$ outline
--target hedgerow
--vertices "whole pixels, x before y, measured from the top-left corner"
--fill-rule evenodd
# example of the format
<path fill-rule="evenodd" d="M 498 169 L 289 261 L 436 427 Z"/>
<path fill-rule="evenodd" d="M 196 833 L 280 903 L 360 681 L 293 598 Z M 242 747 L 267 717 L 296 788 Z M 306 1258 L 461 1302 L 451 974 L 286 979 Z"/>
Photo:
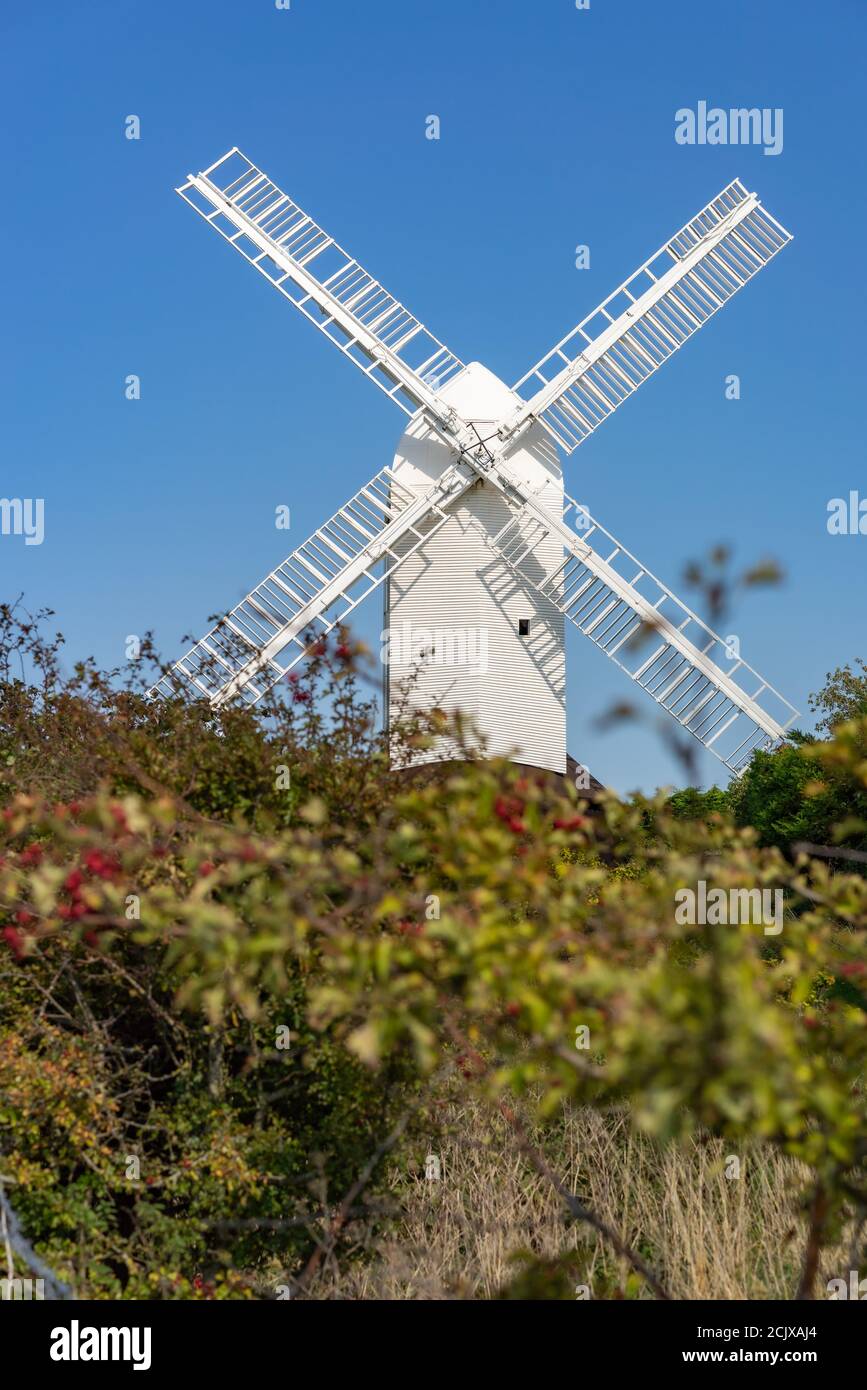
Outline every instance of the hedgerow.
<path fill-rule="evenodd" d="M 837 842 L 805 849 L 763 839 L 750 824 L 736 824 L 728 797 L 705 803 L 606 794 L 590 804 L 572 784 L 486 757 L 471 731 L 434 713 L 403 731 L 415 748 L 444 730 L 463 746 L 464 760 L 408 776 L 392 771 L 350 637 L 320 643 L 304 673 L 259 713 L 146 697 L 142 688 L 85 664 L 63 678 L 59 644 L 6 608 L 2 624 L 0 882 L 0 1180 L 27 1240 L 63 1283 L 86 1297 L 278 1297 L 303 1293 L 323 1261 L 345 1258 L 357 1224 L 386 1228 L 391 1214 L 382 1175 L 408 1137 L 432 1134 L 444 1075 L 505 1117 L 528 1161 L 547 1174 L 543 1135 L 567 1106 L 628 1107 L 634 1127 L 666 1144 L 703 1134 L 723 1138 L 733 1155 L 763 1141 L 806 1165 L 801 1296 L 812 1294 L 821 1250 L 867 1201 L 865 1113 L 867 883 L 852 845 L 860 802 L 850 800 Z M 807 757 L 816 794 L 840 784 L 867 796 L 867 717 L 860 715 L 808 744 L 763 756 L 746 779 Z M 728 893 L 783 892 L 783 927 L 679 921 L 677 892 L 700 883 Z M 597 1227 L 652 1292 L 664 1297 L 664 1281 L 565 1190 L 570 1215 Z"/>

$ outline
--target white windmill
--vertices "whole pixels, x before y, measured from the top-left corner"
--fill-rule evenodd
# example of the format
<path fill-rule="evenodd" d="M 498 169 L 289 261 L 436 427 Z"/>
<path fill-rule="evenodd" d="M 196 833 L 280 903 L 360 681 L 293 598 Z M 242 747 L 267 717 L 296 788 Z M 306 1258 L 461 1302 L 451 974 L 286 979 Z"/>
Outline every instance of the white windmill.
<path fill-rule="evenodd" d="M 738 179 L 731 183 L 510 389 L 483 365 L 461 361 L 235 147 L 176 191 L 410 417 L 393 462 L 368 482 L 171 668 L 155 688 L 166 695 L 185 685 L 217 707 L 237 699 L 254 703 L 303 658 L 311 643 L 343 621 L 372 590 L 384 586 L 386 626 L 391 635 L 387 717 L 393 717 L 398 690 L 414 670 L 413 702 L 471 713 L 493 752 L 560 773 L 566 770 L 564 627 L 567 618 L 734 773 L 743 770 L 754 749 L 774 746 L 797 716 L 795 709 L 591 516 L 564 492 L 558 450 L 572 451 L 792 238 Z M 428 758 L 446 758 L 452 751 L 442 743 Z"/>

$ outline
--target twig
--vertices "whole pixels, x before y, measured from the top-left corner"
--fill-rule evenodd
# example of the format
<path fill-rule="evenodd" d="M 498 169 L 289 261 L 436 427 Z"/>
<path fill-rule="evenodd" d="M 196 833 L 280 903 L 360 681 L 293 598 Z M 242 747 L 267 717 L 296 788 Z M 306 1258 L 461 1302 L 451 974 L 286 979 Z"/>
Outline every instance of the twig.
<path fill-rule="evenodd" d="M 452 1069 L 450 1064 L 439 1071 L 428 1087 L 403 1112 L 392 1130 L 373 1152 L 337 1208 L 324 1242 L 319 1243 L 311 1255 L 303 1271 L 295 1282 L 298 1289 L 303 1292 L 317 1270 L 324 1256 L 332 1251 L 339 1234 L 352 1212 L 355 1201 L 371 1180 L 381 1159 L 395 1146 L 403 1134 L 412 1116 L 421 1104 L 424 1097 L 438 1080 L 442 1079 Z"/>
<path fill-rule="evenodd" d="M 500 1111 L 515 1133 L 520 1149 L 540 1174 L 548 1180 L 563 1199 L 574 1219 L 585 1222 L 611 1243 L 614 1248 L 648 1284 L 657 1299 L 669 1301 L 670 1296 L 654 1273 L 637 1252 L 623 1240 L 615 1230 L 578 1200 L 565 1186 L 553 1171 L 542 1153 L 529 1139 L 516 1115 L 505 1103 L 500 1103 Z"/>
<path fill-rule="evenodd" d="M 349 1216 L 355 1201 L 370 1181 L 381 1159 L 391 1150 L 401 1137 L 419 1101 L 405 1110 L 392 1130 L 374 1151 L 341 1202 L 326 1234 L 325 1242 L 318 1245 L 311 1255 L 296 1284 L 301 1292 L 316 1272 L 325 1254 L 333 1250 L 337 1238 Z"/>
<path fill-rule="evenodd" d="M 658 1299 L 669 1300 L 670 1296 L 650 1268 L 632 1248 L 610 1227 L 599 1217 L 583 1205 L 564 1185 L 550 1167 L 541 1151 L 531 1143 L 516 1115 L 505 1103 L 501 1101 L 499 1109 L 516 1134 L 520 1148 L 540 1174 L 548 1180 L 563 1199 L 574 1219 L 586 1222 L 611 1243 L 620 1255 L 628 1261 L 634 1269 L 644 1277 Z M 484 1061 L 463 1035 L 453 1017 L 446 1013 L 446 1024 L 454 1041 L 469 1053 L 475 1062 L 481 1074 L 487 1069 Z"/>

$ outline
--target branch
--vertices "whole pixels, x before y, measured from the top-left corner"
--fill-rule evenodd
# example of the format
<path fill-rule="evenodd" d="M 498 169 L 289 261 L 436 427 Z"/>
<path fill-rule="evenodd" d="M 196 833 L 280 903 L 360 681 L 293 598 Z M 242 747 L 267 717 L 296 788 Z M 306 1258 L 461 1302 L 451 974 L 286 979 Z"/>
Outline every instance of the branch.
<path fill-rule="evenodd" d="M 617 1232 L 593 1212 L 582 1204 L 565 1186 L 553 1171 L 541 1151 L 532 1144 L 514 1113 L 505 1103 L 501 1103 L 499 1110 L 515 1132 L 520 1149 L 540 1174 L 548 1180 L 565 1202 L 573 1218 L 589 1225 L 613 1245 L 614 1249 L 645 1279 L 657 1299 L 669 1301 L 670 1296 L 653 1272 L 637 1252 L 622 1239 Z"/>
<path fill-rule="evenodd" d="M 505 1103 L 501 1102 L 499 1109 L 516 1134 L 520 1148 L 540 1174 L 546 1178 L 563 1199 L 574 1219 L 586 1222 L 613 1245 L 615 1249 L 646 1281 L 658 1299 L 669 1300 L 670 1296 L 647 1264 L 612 1228 L 571 1194 L 550 1167 L 541 1151 L 531 1143 L 516 1115 Z M 467 1041 L 453 1018 L 446 1014 L 446 1025 L 452 1037 L 474 1060 L 478 1071 L 483 1074 L 487 1069 L 483 1060 Z M 559 1054 L 581 1069 L 581 1059 L 573 1059 L 568 1049 Z"/>
<path fill-rule="evenodd" d="M 841 859 L 861 863 L 867 863 L 867 852 L 855 850 L 849 850 L 839 847 L 820 846 L 806 841 L 798 841 L 791 844 L 791 849 L 795 852 L 802 852 L 810 855 L 832 859 Z"/>
<path fill-rule="evenodd" d="M 398 1142 L 419 1102 L 405 1110 L 392 1130 L 373 1152 L 339 1205 L 328 1229 L 324 1242 L 317 1245 L 296 1283 L 302 1293 L 316 1272 L 324 1256 L 332 1251 L 340 1232 L 351 1214 L 355 1201 L 370 1181 L 380 1161 Z"/>
<path fill-rule="evenodd" d="M 849 1268 L 860 1272 L 861 1262 L 861 1250 L 862 1236 L 867 1218 L 867 1209 L 862 1205 L 856 1213 L 849 1256 Z"/>
<path fill-rule="evenodd" d="M 814 1296 L 814 1288 L 821 1250 L 825 1224 L 829 1208 L 829 1201 L 823 1186 L 819 1181 L 815 1188 L 810 1207 L 810 1222 L 800 1281 L 796 1296 L 797 1300 L 812 1300 Z"/>

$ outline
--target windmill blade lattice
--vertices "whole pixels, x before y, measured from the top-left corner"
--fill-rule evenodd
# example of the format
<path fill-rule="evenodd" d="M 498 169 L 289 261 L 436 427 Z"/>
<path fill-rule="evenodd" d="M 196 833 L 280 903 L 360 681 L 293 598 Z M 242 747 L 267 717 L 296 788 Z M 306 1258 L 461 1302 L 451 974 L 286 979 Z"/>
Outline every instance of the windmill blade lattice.
<path fill-rule="evenodd" d="M 798 716 L 791 705 L 739 657 L 730 661 L 726 643 L 577 504 L 564 497 L 554 444 L 570 453 L 788 243 L 790 235 L 736 179 L 520 379 L 512 392 L 480 363 L 466 365 L 235 147 L 176 191 L 411 418 L 392 465 L 377 475 L 172 666 L 155 688 L 161 695 L 186 690 L 218 707 L 237 699 L 253 704 L 375 589 L 386 583 L 389 614 L 433 624 L 482 611 L 484 556 L 492 553 L 525 582 L 524 594 L 553 637 L 543 666 L 522 639 L 532 629 L 531 619 L 510 610 L 511 597 L 486 612 L 501 667 L 500 690 L 480 680 L 461 687 L 469 705 L 518 731 L 509 746 L 531 745 L 545 767 L 565 768 L 565 705 L 562 694 L 563 614 L 729 769 L 740 772 L 755 749 L 774 746 Z M 402 564 L 418 553 L 425 560 L 426 586 L 413 583 L 403 592 L 390 582 Z"/>
<path fill-rule="evenodd" d="M 761 205 L 756 196 L 735 179 L 513 386 L 527 402 L 504 432 L 511 437 L 532 418 L 539 419 L 566 453 L 571 453 L 740 289 L 793 238 Z"/>
<path fill-rule="evenodd" d="M 206 697 L 216 708 L 239 698 L 252 705 L 300 662 L 315 641 L 332 630 L 440 529 L 448 518 L 445 505 L 463 492 L 476 476 L 470 469 L 460 466 L 447 470 L 425 496 L 414 496 L 396 480 L 391 468 L 384 469 L 287 558 L 167 671 L 151 693 L 167 696 L 183 692 Z"/>
<path fill-rule="evenodd" d="M 727 644 L 644 565 L 567 494 L 563 521 L 550 517 L 538 503 L 528 498 L 491 542 L 492 548 L 523 581 L 531 584 L 696 739 L 736 774 L 743 770 L 755 750 L 776 746 L 798 716 L 793 706 L 739 656 L 729 661 Z M 567 551 L 560 565 L 540 579 L 537 573 L 541 543 L 552 531 L 562 538 Z M 570 517 L 581 525 L 580 537 L 568 526 Z"/>
<path fill-rule="evenodd" d="M 233 148 L 202 173 L 191 176 L 175 191 L 291 302 L 409 416 L 426 406 L 444 420 L 451 415 L 439 399 L 438 389 L 463 369 L 464 364 L 412 314 L 237 148 Z"/>

